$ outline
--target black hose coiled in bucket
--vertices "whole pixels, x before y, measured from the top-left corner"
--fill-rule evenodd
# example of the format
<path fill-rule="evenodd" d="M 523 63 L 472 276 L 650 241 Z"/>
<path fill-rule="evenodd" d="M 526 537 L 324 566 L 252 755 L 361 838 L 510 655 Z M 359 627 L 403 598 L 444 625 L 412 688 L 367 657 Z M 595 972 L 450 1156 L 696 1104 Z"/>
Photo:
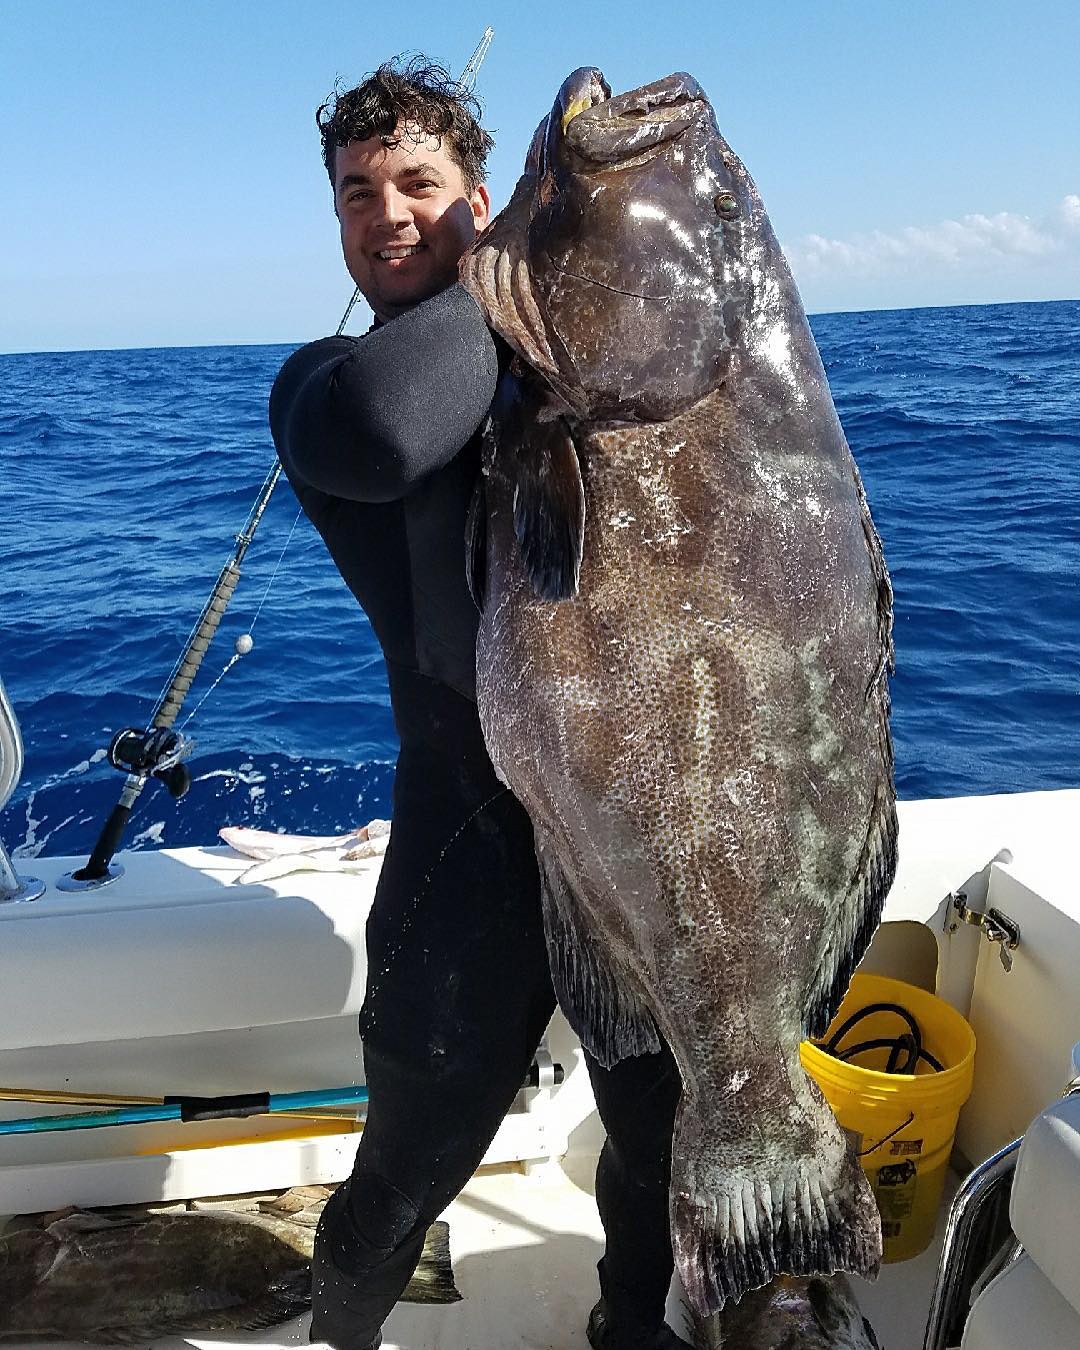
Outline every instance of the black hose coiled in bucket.
<path fill-rule="evenodd" d="M 890 1052 L 884 1073 L 914 1074 L 920 1061 L 926 1062 L 936 1072 L 942 1072 L 945 1066 L 923 1046 L 920 1028 L 912 1014 L 898 1004 L 880 1002 L 867 1005 L 849 1016 L 819 1048 L 828 1054 L 846 1063 L 856 1055 L 866 1051 L 888 1048 Z M 879 1012 L 893 1013 L 905 1022 L 909 1030 L 895 1037 L 878 1037 L 841 1049 L 839 1044 L 847 1034 L 865 1018 Z"/>

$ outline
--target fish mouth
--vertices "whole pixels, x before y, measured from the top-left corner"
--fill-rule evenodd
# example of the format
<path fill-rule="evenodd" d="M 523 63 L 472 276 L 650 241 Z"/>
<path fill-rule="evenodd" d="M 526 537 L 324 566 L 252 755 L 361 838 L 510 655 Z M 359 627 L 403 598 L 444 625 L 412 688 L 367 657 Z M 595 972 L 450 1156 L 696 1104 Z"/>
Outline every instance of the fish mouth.
<path fill-rule="evenodd" d="M 648 163 L 710 111 L 700 84 L 687 73 L 677 73 L 614 97 L 601 70 L 584 66 L 570 75 L 561 88 L 546 123 L 542 125 L 536 145 L 538 177 L 537 205 L 543 207 L 557 200 L 562 174 L 589 176 L 594 171 L 618 172 Z M 660 294 L 621 287 L 559 262 L 558 251 L 545 253 L 553 270 L 564 278 L 654 305 L 671 301 L 671 290 Z"/>
<path fill-rule="evenodd" d="M 555 108 L 563 108 L 558 124 L 562 146 L 587 164 L 628 167 L 652 157 L 659 149 L 686 132 L 708 108 L 706 97 L 697 80 L 682 71 L 612 98 L 604 75 L 593 67 L 574 73 L 564 84 Z"/>

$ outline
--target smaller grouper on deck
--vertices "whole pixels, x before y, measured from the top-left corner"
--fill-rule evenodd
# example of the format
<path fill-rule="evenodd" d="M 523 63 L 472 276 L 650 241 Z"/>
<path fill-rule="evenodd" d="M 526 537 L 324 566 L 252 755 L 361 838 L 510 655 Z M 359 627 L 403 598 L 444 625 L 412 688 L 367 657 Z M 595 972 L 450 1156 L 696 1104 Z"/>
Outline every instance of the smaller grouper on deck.
<path fill-rule="evenodd" d="M 780 1274 L 876 1273 L 882 1246 L 875 1199 L 838 1123 L 799 1063 L 800 1040 L 824 1032 L 875 929 L 895 868 L 897 834 L 889 721 L 892 595 L 881 547 L 796 288 L 751 177 L 719 132 L 712 108 L 694 78 L 680 73 L 614 98 L 600 70 L 583 67 L 568 78 L 535 136 L 513 198 L 462 262 L 462 281 L 516 354 L 495 395 L 482 490 L 469 517 L 471 576 L 482 615 L 477 652 L 478 704 L 492 762 L 531 816 L 543 879 L 546 930 L 559 1001 L 583 1042 L 604 1064 L 670 1044 L 684 1084 L 673 1144 L 670 1215 L 678 1271 L 696 1312 L 706 1316 Z"/>
<path fill-rule="evenodd" d="M 694 1327 L 696 1350 L 883 1350 L 872 1326 L 862 1314 L 850 1285 L 842 1274 L 828 1279 L 780 1276 L 764 1288 L 747 1293 L 736 1303 L 729 1303 L 721 1313 Z"/>
<path fill-rule="evenodd" d="M 96 1210 L 71 1209 L 53 1214 L 20 1217 L 0 1233 L 0 1343 L 22 1345 L 40 1340 L 74 1340 L 95 1344 L 131 1344 L 184 1333 L 227 1333 L 271 1327 L 307 1311 L 311 1300 L 310 1264 L 316 1224 L 332 1188 L 306 1185 L 281 1194 L 217 1202 L 194 1202 L 201 1207 L 189 1210 L 184 1205 Z M 447 1225 L 440 1220 L 429 1229 L 421 1261 L 402 1298 L 411 1302 L 446 1303 L 461 1299 L 452 1279 Z"/>

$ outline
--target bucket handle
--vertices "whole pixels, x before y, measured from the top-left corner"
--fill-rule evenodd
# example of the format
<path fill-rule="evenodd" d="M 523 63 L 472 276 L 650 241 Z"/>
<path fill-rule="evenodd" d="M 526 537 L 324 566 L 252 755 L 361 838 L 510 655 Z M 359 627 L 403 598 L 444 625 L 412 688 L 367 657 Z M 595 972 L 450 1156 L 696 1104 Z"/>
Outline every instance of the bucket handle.
<path fill-rule="evenodd" d="M 875 1144 L 868 1149 L 857 1151 L 856 1156 L 862 1158 L 871 1154 L 893 1138 L 909 1125 L 915 1119 L 914 1112 L 911 1112 L 905 1121 L 896 1127 Z"/>

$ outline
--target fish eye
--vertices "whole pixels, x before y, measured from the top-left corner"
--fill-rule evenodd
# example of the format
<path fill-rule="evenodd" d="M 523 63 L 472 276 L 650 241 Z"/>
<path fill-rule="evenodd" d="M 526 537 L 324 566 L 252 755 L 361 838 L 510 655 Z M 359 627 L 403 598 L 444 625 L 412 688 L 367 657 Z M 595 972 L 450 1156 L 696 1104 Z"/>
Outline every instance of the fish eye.
<path fill-rule="evenodd" d="M 729 192 L 720 192 L 714 199 L 713 204 L 717 214 L 723 218 L 729 219 L 739 215 L 739 205 L 735 196 Z"/>

